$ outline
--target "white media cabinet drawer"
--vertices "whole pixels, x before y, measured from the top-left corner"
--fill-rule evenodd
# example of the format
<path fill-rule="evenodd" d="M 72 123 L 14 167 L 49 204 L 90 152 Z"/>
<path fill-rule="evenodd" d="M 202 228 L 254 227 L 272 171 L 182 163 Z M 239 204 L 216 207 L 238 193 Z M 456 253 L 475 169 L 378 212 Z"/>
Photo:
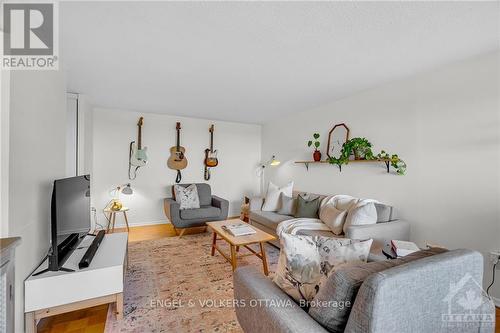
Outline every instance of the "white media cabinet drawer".
<path fill-rule="evenodd" d="M 123 293 L 124 281 L 124 273 L 126 268 L 128 233 L 116 233 L 105 235 L 89 267 L 82 269 L 78 269 L 78 264 L 92 241 L 93 236 L 86 236 L 77 249 L 70 256 L 63 267 L 75 270 L 74 272 L 47 272 L 37 276 L 31 276 L 25 280 L 25 313 L 59 306 L 115 294 Z M 49 262 L 45 261 L 36 269 L 35 273 L 47 267 Z"/>

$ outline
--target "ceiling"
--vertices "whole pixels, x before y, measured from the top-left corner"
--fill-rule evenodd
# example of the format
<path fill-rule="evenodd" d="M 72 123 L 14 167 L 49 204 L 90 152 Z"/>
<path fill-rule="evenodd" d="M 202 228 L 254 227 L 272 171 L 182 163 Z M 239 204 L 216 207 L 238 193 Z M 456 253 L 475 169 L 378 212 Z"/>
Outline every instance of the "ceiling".
<path fill-rule="evenodd" d="M 370 87 L 499 48 L 499 2 L 146 2 L 60 2 L 61 57 L 67 74 L 68 90 L 88 95 L 95 106 L 251 123 L 260 123 L 292 113 L 307 110 Z"/>

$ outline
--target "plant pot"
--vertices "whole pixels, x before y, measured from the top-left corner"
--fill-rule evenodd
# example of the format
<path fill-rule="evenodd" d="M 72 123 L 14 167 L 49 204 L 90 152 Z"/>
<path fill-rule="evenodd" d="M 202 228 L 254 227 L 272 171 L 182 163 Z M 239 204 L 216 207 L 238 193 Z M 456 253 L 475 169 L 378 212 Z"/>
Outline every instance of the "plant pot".
<path fill-rule="evenodd" d="M 361 160 L 365 159 L 365 153 L 364 149 L 354 149 L 353 151 L 354 155 L 354 159 L 357 160 Z"/>
<path fill-rule="evenodd" d="M 315 162 L 317 162 L 321 161 L 321 157 L 322 155 L 320 151 L 319 150 L 315 150 L 313 154 L 313 158 Z"/>

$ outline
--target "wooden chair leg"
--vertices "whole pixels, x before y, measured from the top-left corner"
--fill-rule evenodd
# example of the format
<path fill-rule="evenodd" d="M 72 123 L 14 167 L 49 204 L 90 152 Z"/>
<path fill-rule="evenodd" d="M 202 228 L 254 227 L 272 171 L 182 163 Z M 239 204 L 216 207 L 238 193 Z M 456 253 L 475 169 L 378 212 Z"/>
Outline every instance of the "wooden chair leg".
<path fill-rule="evenodd" d="M 179 234 L 179 238 L 181 238 L 184 234 L 186 230 L 186 228 L 182 228 Z"/>

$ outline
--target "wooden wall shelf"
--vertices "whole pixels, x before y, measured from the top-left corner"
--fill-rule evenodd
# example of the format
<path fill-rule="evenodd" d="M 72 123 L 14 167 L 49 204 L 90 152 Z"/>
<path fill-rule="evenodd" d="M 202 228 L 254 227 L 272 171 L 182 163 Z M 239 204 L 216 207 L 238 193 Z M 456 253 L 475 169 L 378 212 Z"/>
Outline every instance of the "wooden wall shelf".
<path fill-rule="evenodd" d="M 389 159 L 375 159 L 373 160 L 349 160 L 348 163 L 384 163 L 386 167 L 387 171 L 388 174 L 390 170 L 390 164 L 391 160 Z M 306 168 L 308 171 L 310 163 L 311 164 L 330 164 L 328 161 L 324 160 L 322 161 L 295 161 L 296 164 L 304 164 Z M 339 165 L 339 170 L 342 171 L 342 165 Z"/>

